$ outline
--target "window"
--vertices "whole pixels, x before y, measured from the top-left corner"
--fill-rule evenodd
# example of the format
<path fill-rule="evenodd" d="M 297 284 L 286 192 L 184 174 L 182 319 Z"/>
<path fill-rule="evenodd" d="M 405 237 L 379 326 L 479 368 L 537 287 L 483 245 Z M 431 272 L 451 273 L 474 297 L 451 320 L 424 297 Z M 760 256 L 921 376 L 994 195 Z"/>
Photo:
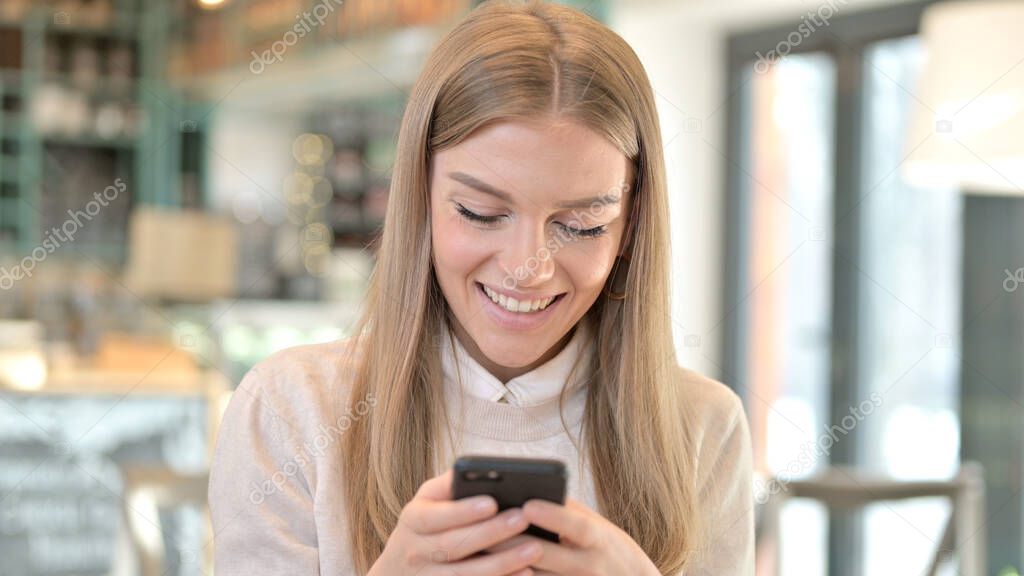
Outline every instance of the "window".
<path fill-rule="evenodd" d="M 808 476 L 827 464 L 813 449 L 821 429 L 828 420 L 828 340 L 831 288 L 831 253 L 824 239 L 825 226 L 831 219 L 832 186 L 831 145 L 833 138 L 835 63 L 828 54 L 815 53 L 790 57 L 763 71 L 755 62 L 746 70 L 749 93 L 749 149 L 741 164 L 746 175 L 743 197 L 750 209 L 746 249 L 749 255 L 744 271 L 747 300 L 740 305 L 747 309 L 746 388 L 758 470 L 792 479 Z M 781 512 L 782 531 L 801 530 L 799 550 L 790 547 L 797 540 L 782 540 L 782 573 L 813 576 L 823 571 L 826 548 L 827 515 L 820 503 L 796 501 Z"/>
<path fill-rule="evenodd" d="M 958 344 L 960 300 L 961 195 L 955 190 L 916 189 L 906 185 L 899 176 L 898 164 L 906 154 L 904 136 L 911 108 L 917 105 L 912 96 L 925 54 L 916 36 L 875 43 L 867 48 L 864 59 L 865 127 L 861 213 L 861 310 L 859 331 L 861 356 L 860 387 L 868 397 L 876 394 L 880 404 L 872 417 L 864 419 L 860 465 L 865 470 L 900 479 L 940 479 L 956 474 L 959 453 L 958 388 Z M 916 573 L 932 559 L 950 508 L 947 502 L 928 500 L 872 505 L 865 510 L 863 533 L 865 548 L 864 574 Z"/>
<path fill-rule="evenodd" d="M 915 82 L 926 56 L 916 34 L 924 2 L 860 13 L 837 15 L 780 58 L 764 60 L 799 24 L 733 36 L 730 43 L 730 93 L 726 296 L 729 324 L 725 332 L 726 374 L 745 398 L 754 437 L 755 463 L 760 473 L 794 479 L 811 475 L 832 464 L 897 479 L 945 479 L 954 475 L 959 463 L 959 358 L 962 202 L 957 191 L 915 189 L 904 182 L 899 168 L 907 153 L 906 124 L 915 105 Z M 927 500 L 877 504 L 853 514 L 834 514 L 815 502 L 793 500 L 782 510 L 779 566 L 782 574 L 850 576 L 889 573 L 924 573 L 935 551 L 950 507 L 946 501 Z M 822 441 L 835 426 L 842 428 L 834 441 Z"/>

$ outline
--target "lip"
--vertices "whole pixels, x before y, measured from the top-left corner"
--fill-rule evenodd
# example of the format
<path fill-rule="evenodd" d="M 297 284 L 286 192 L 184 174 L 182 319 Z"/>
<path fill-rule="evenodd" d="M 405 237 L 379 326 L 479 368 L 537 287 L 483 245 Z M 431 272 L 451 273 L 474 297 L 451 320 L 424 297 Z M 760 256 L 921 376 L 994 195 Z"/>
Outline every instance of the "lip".
<path fill-rule="evenodd" d="M 552 315 L 554 311 L 562 302 L 565 293 L 560 293 L 558 298 L 541 311 L 530 313 L 514 313 L 506 310 L 491 300 L 484 291 L 480 282 L 474 282 L 476 292 L 482 301 L 482 305 L 490 318 L 501 327 L 509 330 L 522 331 L 533 330 L 543 325 Z M 537 296 L 530 299 L 542 299 Z"/>
<path fill-rule="evenodd" d="M 480 282 L 476 282 L 477 284 L 484 285 L 491 290 L 497 293 L 518 300 L 516 301 L 531 300 L 542 300 L 546 298 L 559 296 L 565 293 L 564 292 L 551 294 L 527 294 L 516 292 L 494 287 L 494 286 Z"/>

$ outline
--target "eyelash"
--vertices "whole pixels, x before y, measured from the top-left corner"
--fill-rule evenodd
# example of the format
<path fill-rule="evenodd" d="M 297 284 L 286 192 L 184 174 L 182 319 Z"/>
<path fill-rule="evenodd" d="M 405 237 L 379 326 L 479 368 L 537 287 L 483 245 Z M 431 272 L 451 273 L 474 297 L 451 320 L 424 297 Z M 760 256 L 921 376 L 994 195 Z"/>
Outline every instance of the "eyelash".
<path fill-rule="evenodd" d="M 607 232 L 607 226 L 603 225 L 587 229 L 579 229 L 561 224 L 559 225 L 568 233 L 578 237 L 591 238 L 601 236 Z M 485 216 L 472 212 L 460 204 L 456 204 L 457 211 L 465 218 L 470 221 L 486 224 L 493 224 L 499 221 L 503 216 Z"/>

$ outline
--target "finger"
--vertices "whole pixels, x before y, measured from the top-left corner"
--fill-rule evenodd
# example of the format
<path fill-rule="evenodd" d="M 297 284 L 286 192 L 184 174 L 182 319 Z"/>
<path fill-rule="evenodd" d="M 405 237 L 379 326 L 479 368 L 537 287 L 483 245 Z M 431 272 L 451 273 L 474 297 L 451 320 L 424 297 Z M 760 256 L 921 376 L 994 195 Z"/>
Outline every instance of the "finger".
<path fill-rule="evenodd" d="M 572 573 L 574 568 L 585 564 L 586 560 L 582 557 L 583 551 L 571 548 L 544 540 L 528 534 L 522 534 L 488 548 L 486 552 L 498 552 L 512 548 L 528 542 L 537 542 L 541 547 L 543 551 L 539 559 L 531 565 L 535 575 L 542 574 L 565 574 Z"/>
<path fill-rule="evenodd" d="M 490 555 L 478 556 L 462 561 L 443 565 L 453 573 L 462 576 L 503 576 L 515 574 L 531 574 L 530 565 L 538 559 L 542 551 L 536 543 L 526 543 L 521 546 Z"/>
<path fill-rule="evenodd" d="M 536 573 L 555 574 L 568 574 L 575 573 L 580 566 L 594 565 L 587 558 L 587 553 L 584 549 L 572 548 L 565 545 L 537 539 L 543 551 L 540 556 L 531 566 Z"/>
<path fill-rule="evenodd" d="M 516 547 L 525 543 L 540 540 L 535 537 L 527 534 L 520 534 L 498 543 L 485 549 L 484 552 L 492 554 Z"/>
<path fill-rule="evenodd" d="M 475 525 L 482 521 L 494 516 L 497 512 L 497 503 L 493 497 L 485 495 L 453 501 L 437 501 L 423 500 L 407 507 L 404 513 L 403 522 L 415 532 L 421 535 L 430 535 L 465 526 Z"/>
<path fill-rule="evenodd" d="M 574 510 L 582 513 L 585 515 L 589 512 L 593 511 L 584 503 L 580 501 L 570 497 L 566 497 L 564 505 L 571 510 Z"/>
<path fill-rule="evenodd" d="M 565 508 L 570 511 L 576 513 L 584 518 L 604 518 L 602 516 L 590 508 L 584 503 L 570 497 L 566 497 L 564 505 Z"/>
<path fill-rule="evenodd" d="M 422 498 L 435 501 L 452 500 L 452 494 L 451 487 L 453 476 L 453 469 L 449 468 L 445 472 L 426 481 L 419 488 L 414 498 Z"/>
<path fill-rule="evenodd" d="M 463 559 L 522 533 L 528 526 L 521 509 L 515 508 L 504 511 L 488 520 L 471 525 L 449 530 L 439 536 L 436 542 L 439 548 L 448 552 L 451 558 L 458 559 Z"/>
<path fill-rule="evenodd" d="M 596 539 L 594 528 L 594 522 L 584 511 L 573 505 L 567 506 L 533 498 L 523 505 L 524 514 L 530 523 L 557 534 L 563 539 L 568 539 L 578 546 L 586 548 L 592 547 L 595 543 Z"/>

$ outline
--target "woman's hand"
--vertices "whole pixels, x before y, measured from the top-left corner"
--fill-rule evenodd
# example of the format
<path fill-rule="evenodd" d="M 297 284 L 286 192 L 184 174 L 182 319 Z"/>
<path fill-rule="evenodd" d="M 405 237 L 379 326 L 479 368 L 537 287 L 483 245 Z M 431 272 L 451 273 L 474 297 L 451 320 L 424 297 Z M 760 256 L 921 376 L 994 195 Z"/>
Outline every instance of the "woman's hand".
<path fill-rule="evenodd" d="M 541 550 L 538 544 L 529 542 L 507 547 L 499 553 L 487 555 L 475 555 L 524 531 L 528 525 L 521 510 L 516 508 L 497 513 L 497 504 L 491 496 L 483 496 L 451 501 L 452 469 L 423 483 L 412 500 L 401 511 L 396 528 L 390 536 L 381 555 L 371 568 L 368 576 L 450 576 L 455 573 L 461 576 L 529 576 L 533 574 L 529 566 L 538 560 Z"/>
<path fill-rule="evenodd" d="M 560 535 L 560 543 L 554 543 L 528 535 L 520 535 L 490 548 L 488 552 L 497 553 L 520 546 L 527 542 L 539 543 L 543 549 L 541 557 L 530 564 L 536 576 L 618 576 L 625 574 L 661 576 L 657 568 L 637 543 L 625 532 L 581 502 L 568 498 L 564 506 L 541 500 L 530 500 L 523 507 L 524 516 L 527 522 Z"/>

